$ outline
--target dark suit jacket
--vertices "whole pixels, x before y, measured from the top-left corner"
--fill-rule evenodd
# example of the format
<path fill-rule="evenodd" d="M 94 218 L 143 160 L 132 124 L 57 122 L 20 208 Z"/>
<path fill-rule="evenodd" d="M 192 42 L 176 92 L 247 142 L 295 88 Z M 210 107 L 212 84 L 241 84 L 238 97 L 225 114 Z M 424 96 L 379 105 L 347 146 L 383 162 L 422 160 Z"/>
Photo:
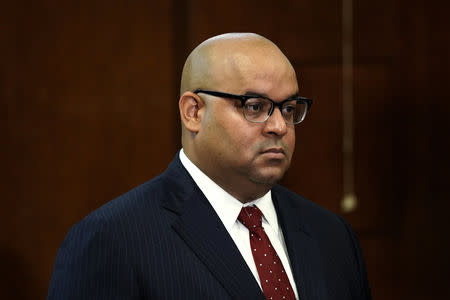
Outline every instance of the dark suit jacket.
<path fill-rule="evenodd" d="M 254 299 L 265 299 L 263 294 L 236 246 L 215 212 L 207 200 L 181 163 L 177 155 L 164 173 L 99 208 L 71 229 L 63 243 L 56 258 L 47 299 Z M 278 185 L 272 189 L 272 196 L 285 239 L 299 295 L 301 300 L 322 299 L 371 299 L 364 264 L 356 238 L 349 225 L 340 217 Z"/>

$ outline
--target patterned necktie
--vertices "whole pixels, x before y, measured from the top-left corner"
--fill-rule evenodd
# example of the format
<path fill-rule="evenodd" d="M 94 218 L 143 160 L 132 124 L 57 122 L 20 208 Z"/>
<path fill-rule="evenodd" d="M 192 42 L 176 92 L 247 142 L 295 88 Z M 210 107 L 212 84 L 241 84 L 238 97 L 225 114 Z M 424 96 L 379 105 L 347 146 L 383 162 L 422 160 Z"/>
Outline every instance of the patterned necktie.
<path fill-rule="evenodd" d="M 261 283 L 262 288 L 266 299 L 279 300 L 287 299 L 294 300 L 295 296 L 286 273 L 280 259 L 272 245 L 262 226 L 262 212 L 255 206 L 243 207 L 238 217 L 238 220 L 249 229 L 250 239 L 250 243 L 253 256 L 257 269 Z"/>

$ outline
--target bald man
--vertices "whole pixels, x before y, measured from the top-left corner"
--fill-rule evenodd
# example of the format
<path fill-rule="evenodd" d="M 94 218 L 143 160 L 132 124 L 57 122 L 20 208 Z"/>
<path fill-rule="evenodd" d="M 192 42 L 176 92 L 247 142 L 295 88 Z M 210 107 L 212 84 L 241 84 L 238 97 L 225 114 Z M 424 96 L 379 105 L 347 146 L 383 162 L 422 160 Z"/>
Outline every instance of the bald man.
<path fill-rule="evenodd" d="M 295 127 L 304 120 L 313 101 L 300 96 L 295 72 L 289 61 L 276 45 L 264 37 L 249 33 L 234 33 L 217 36 L 207 40 L 194 49 L 187 59 L 182 74 L 179 106 L 182 129 L 182 148 L 164 173 L 99 208 L 73 227 L 63 243 L 56 259 L 47 299 L 332 299 L 371 299 L 364 264 L 355 235 L 345 220 L 276 184 L 283 176 L 290 164 L 295 144 Z"/>

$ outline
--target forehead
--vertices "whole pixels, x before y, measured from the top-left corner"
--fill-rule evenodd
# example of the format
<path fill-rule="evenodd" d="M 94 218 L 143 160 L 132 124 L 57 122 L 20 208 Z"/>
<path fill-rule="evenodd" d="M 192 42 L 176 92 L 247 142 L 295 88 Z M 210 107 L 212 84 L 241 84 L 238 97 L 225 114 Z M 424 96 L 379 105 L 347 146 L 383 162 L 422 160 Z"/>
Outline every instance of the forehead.
<path fill-rule="evenodd" d="M 294 69 L 288 60 L 284 55 L 276 46 L 268 44 L 249 44 L 242 47 L 228 47 L 218 49 L 212 61 L 212 75 L 217 88 L 232 93 L 244 93 L 249 91 L 256 92 L 267 95 L 276 99 L 281 97 L 290 96 L 298 91 L 297 81 Z"/>

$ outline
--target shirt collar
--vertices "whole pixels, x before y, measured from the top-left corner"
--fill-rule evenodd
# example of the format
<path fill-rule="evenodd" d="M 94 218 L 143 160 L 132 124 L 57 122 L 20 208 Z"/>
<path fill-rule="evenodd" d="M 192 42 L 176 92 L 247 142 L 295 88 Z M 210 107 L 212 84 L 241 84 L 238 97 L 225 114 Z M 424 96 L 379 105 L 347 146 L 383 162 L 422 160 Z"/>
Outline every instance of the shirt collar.
<path fill-rule="evenodd" d="M 260 198 L 254 201 L 245 204 L 244 206 L 251 205 L 256 205 L 261 211 L 263 215 L 263 222 L 266 221 L 276 232 L 278 235 L 278 221 L 276 211 L 272 200 L 271 193 L 270 191 Z"/>
<path fill-rule="evenodd" d="M 278 222 L 270 191 L 269 191 L 263 196 L 250 202 L 243 204 L 241 202 L 224 190 L 199 169 L 186 155 L 182 148 L 179 153 L 179 157 L 183 165 L 186 169 L 214 209 L 227 230 L 229 232 L 236 223 L 239 214 L 243 206 L 255 205 L 263 212 L 263 221 L 266 221 L 270 226 L 278 231 Z"/>

